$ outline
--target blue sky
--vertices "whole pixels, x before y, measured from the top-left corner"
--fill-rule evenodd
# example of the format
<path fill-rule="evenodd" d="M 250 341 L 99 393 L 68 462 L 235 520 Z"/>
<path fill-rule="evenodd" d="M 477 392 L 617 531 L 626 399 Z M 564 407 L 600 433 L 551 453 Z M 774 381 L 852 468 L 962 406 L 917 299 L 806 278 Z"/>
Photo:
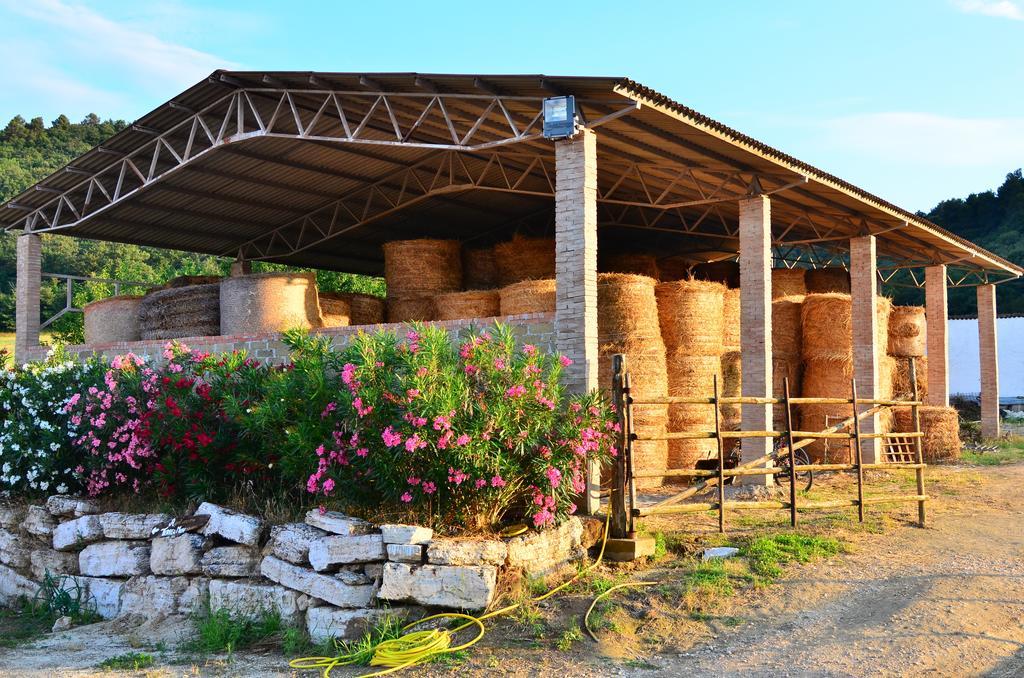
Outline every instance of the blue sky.
<path fill-rule="evenodd" d="M 75 120 L 92 111 L 104 117 L 137 118 L 217 68 L 297 70 L 579 74 L 629 76 L 734 127 L 910 209 L 928 209 L 938 200 L 996 187 L 1006 173 L 1024 164 L 1024 0 L 854 0 L 827 2 L 804 0 L 696 2 L 402 2 L 242 2 L 171 0 L 138 1 L 0 0 L 1 118 L 43 116 L 48 122 L 62 112 Z"/>

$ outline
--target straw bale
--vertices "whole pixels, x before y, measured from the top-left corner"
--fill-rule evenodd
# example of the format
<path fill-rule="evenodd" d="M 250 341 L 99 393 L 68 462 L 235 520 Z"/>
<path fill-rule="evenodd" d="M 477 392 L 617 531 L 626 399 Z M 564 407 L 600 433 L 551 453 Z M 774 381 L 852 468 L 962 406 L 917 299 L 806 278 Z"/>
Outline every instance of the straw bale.
<path fill-rule="evenodd" d="M 685 397 L 710 397 L 713 393 L 715 376 L 721 385 L 721 357 L 714 355 L 706 356 L 692 355 L 676 352 L 667 357 L 667 369 L 669 384 L 669 395 Z M 713 430 L 714 424 L 714 407 L 706 404 L 672 404 L 669 408 L 669 421 L 668 430 L 676 432 Z M 715 440 L 671 440 L 668 446 L 669 469 L 694 468 L 697 460 L 713 457 L 718 453 Z"/>
<path fill-rule="evenodd" d="M 654 338 L 661 344 L 661 331 L 658 319 L 657 302 L 655 295 L 656 281 L 648 276 L 619 273 L 600 273 L 598 277 L 597 287 L 598 299 L 598 339 L 600 343 L 621 342 L 627 340 L 638 342 Z"/>
<path fill-rule="evenodd" d="M 461 290 L 463 280 L 460 242 L 452 240 L 415 239 L 392 241 L 384 244 L 385 276 L 389 299 L 409 299 L 431 296 L 441 293 Z"/>
<path fill-rule="evenodd" d="M 220 285 L 220 323 L 223 333 L 229 335 L 248 335 L 280 332 L 290 328 L 299 327 L 309 329 L 320 327 L 321 318 L 315 274 L 310 272 L 273 272 L 230 277 L 224 279 Z"/>
<path fill-rule="evenodd" d="M 721 283 L 730 288 L 738 288 L 740 285 L 740 271 L 738 261 L 718 261 L 698 264 L 693 267 L 693 277 L 697 279 L 702 280 Z"/>
<path fill-rule="evenodd" d="M 500 291 L 500 312 L 502 316 L 536 313 L 551 313 L 555 311 L 556 299 L 556 281 L 552 279 L 544 279 L 540 280 L 526 280 L 503 287 Z"/>
<path fill-rule="evenodd" d="M 802 393 L 802 382 L 803 364 L 798 355 L 786 355 L 774 354 L 773 359 L 773 397 L 779 399 L 784 398 L 784 389 L 785 379 L 789 379 L 791 397 L 799 397 Z M 773 419 L 775 426 L 775 430 L 786 430 L 785 408 L 783 404 L 773 405 Z M 793 410 L 793 425 L 799 424 L 799 413 L 794 405 Z"/>
<path fill-rule="evenodd" d="M 499 284 L 505 286 L 525 280 L 541 280 L 555 277 L 555 240 L 551 238 L 536 238 L 526 237 L 516 234 L 511 241 L 500 243 L 494 246 L 495 261 L 497 266 Z"/>
<path fill-rule="evenodd" d="M 221 318 L 220 283 L 214 283 L 163 289 L 152 291 L 146 294 L 139 305 L 139 325 L 140 335 L 143 340 L 176 338 L 202 336 L 215 336 L 221 334 Z"/>
<path fill-rule="evenodd" d="M 603 272 L 633 274 L 647 276 L 658 281 L 660 274 L 658 264 L 655 256 L 646 254 L 630 253 L 601 253 L 599 257 L 599 270 Z"/>
<path fill-rule="evenodd" d="M 324 327 L 345 327 L 351 325 L 351 303 L 347 296 L 343 294 L 328 292 L 320 292 L 318 296 L 321 312 L 321 325 Z"/>
<path fill-rule="evenodd" d="M 222 276 L 210 275 L 187 275 L 173 278 L 165 282 L 159 289 L 167 289 L 185 287 L 196 285 L 218 283 L 222 280 Z"/>
<path fill-rule="evenodd" d="M 668 419 L 668 408 L 663 405 L 649 405 L 643 406 L 637 405 L 632 408 L 634 431 L 640 436 L 648 436 L 659 437 L 665 435 Z M 638 471 L 654 471 L 668 468 L 668 442 L 663 440 L 656 441 L 634 441 L 633 446 L 633 468 Z M 635 479 L 637 489 L 645 489 L 659 486 L 663 484 L 663 478 L 652 478 L 648 479 Z"/>
<path fill-rule="evenodd" d="M 332 293 L 321 293 L 321 298 L 328 294 L 334 298 L 347 300 L 350 308 L 350 325 L 366 325 L 379 324 L 385 322 L 385 300 L 377 296 L 362 293 L 350 292 L 336 292 Z"/>
<path fill-rule="evenodd" d="M 717 442 L 713 439 L 694 439 L 692 440 L 675 440 L 669 441 L 668 450 L 668 468 L 673 469 L 695 469 L 699 460 L 717 458 Z M 688 484 L 692 481 L 686 478 L 672 477 L 665 480 L 674 484 Z M 713 424 L 701 430 L 713 431 Z"/>
<path fill-rule="evenodd" d="M 893 306 L 888 325 L 888 354 L 899 357 L 919 357 L 925 355 L 926 343 L 926 323 L 924 307 L 916 306 Z"/>
<path fill-rule="evenodd" d="M 782 357 L 793 362 L 798 362 L 801 355 L 802 337 L 802 312 L 804 296 L 785 296 L 776 298 L 772 301 L 772 345 L 773 355 Z"/>
<path fill-rule="evenodd" d="M 693 263 L 692 259 L 682 255 L 676 255 L 658 259 L 659 279 L 664 282 L 674 281 L 691 278 L 692 274 Z"/>
<path fill-rule="evenodd" d="M 912 391 L 910 380 L 909 363 L 909 358 L 896 358 L 895 363 L 895 368 L 893 373 L 892 386 L 894 397 L 898 399 L 911 399 Z M 927 356 L 921 356 L 914 359 L 916 363 L 916 371 L 919 399 L 927 398 L 928 390 L 928 375 L 927 370 L 928 360 Z"/>
<path fill-rule="evenodd" d="M 136 341 L 141 338 L 139 326 L 139 310 L 143 296 L 139 295 L 119 295 L 91 302 L 83 306 L 85 343 L 100 344 L 127 341 Z"/>
<path fill-rule="evenodd" d="M 922 455 L 926 464 L 945 461 L 955 461 L 961 457 L 962 446 L 959 434 L 960 425 L 959 416 L 954 407 L 922 406 L 918 408 L 922 434 Z M 894 431 L 909 432 L 914 430 L 912 414 L 912 408 L 904 406 L 894 408 Z"/>
<path fill-rule="evenodd" d="M 831 293 L 849 294 L 851 290 L 850 277 L 846 269 L 838 267 L 827 267 L 829 268 L 807 269 L 805 280 L 808 294 Z"/>
<path fill-rule="evenodd" d="M 669 352 L 684 352 L 692 355 L 719 356 L 723 351 L 723 311 L 725 286 L 719 283 L 688 279 L 659 284 L 655 289 L 662 335 Z"/>
<path fill-rule="evenodd" d="M 723 297 L 723 329 L 722 342 L 724 351 L 739 351 L 741 347 L 741 309 L 740 288 L 730 288 L 725 290 Z"/>
<path fill-rule="evenodd" d="M 729 351 L 722 355 L 720 361 L 722 378 L 720 385 L 720 393 L 722 397 L 737 397 L 742 395 L 742 362 L 741 351 Z M 722 404 L 720 408 L 721 415 L 724 420 L 732 422 L 740 419 L 741 413 L 741 406 L 736 404 Z"/>
<path fill-rule="evenodd" d="M 836 360 L 844 362 L 852 362 L 852 314 L 851 299 L 849 295 L 831 293 L 829 294 L 810 294 L 805 297 L 801 308 L 802 345 L 801 349 L 804 360 Z"/>
<path fill-rule="evenodd" d="M 463 285 L 468 290 L 486 290 L 498 287 L 498 272 L 494 249 L 491 247 L 486 248 L 466 248 L 462 249 Z"/>
<path fill-rule="evenodd" d="M 388 297 L 386 305 L 386 316 L 387 322 L 392 323 L 423 321 L 431 321 L 436 319 L 437 311 L 435 300 L 433 296 L 422 296 L 420 297 L 396 298 Z"/>
<path fill-rule="evenodd" d="M 894 386 L 895 374 L 897 370 L 897 359 L 885 354 L 877 356 L 878 370 L 878 387 L 877 389 L 878 397 L 882 399 L 892 399 L 894 395 Z"/>
<path fill-rule="evenodd" d="M 633 395 L 640 397 L 664 397 L 668 391 L 668 386 L 664 348 L 659 339 L 653 339 L 643 342 L 614 342 L 599 344 L 599 387 L 610 394 L 612 388 L 613 370 L 613 356 L 618 353 L 625 355 L 627 360 L 627 367 L 630 374 Z"/>
<path fill-rule="evenodd" d="M 807 269 L 799 268 L 776 268 L 772 270 L 772 298 L 778 298 L 796 296 L 804 296 L 808 293 L 805 277 Z"/>
<path fill-rule="evenodd" d="M 494 290 L 473 290 L 464 292 L 455 292 L 438 295 L 434 298 L 438 320 L 449 320 L 493 317 L 498 315 L 500 311 L 499 293 Z"/>

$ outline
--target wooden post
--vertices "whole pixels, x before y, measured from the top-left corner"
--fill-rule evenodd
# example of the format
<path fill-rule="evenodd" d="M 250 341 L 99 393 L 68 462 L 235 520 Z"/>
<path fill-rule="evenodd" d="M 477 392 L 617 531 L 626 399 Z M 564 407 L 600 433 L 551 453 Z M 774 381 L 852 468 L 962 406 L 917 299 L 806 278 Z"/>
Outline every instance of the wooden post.
<path fill-rule="evenodd" d="M 913 404 L 912 409 L 912 416 L 914 431 L 919 434 L 915 439 L 916 457 L 917 468 L 916 473 L 917 492 L 918 496 L 924 496 L 924 484 L 923 451 L 922 439 L 920 436 L 921 430 L 918 404 Z M 919 398 L 915 359 L 912 356 L 909 360 L 909 373 L 912 395 L 912 400 L 916 402 Z M 926 503 L 923 499 L 918 501 L 919 517 L 919 527 L 924 527 L 926 520 Z"/>
<path fill-rule="evenodd" d="M 636 435 L 633 429 L 633 420 L 631 388 L 631 378 L 628 369 L 624 369 L 624 380 L 625 428 L 626 433 L 625 460 L 626 486 L 628 493 L 628 503 L 627 539 L 636 539 L 636 534 L 634 518 L 636 504 L 636 490 L 634 474 L 634 466 L 633 445 Z"/>
<path fill-rule="evenodd" d="M 723 534 L 725 530 L 724 509 L 725 500 L 724 487 L 724 447 L 720 420 L 719 393 L 718 374 L 713 376 L 713 387 L 715 423 L 715 435 L 717 447 L 718 459 L 718 486 L 719 508 L 719 532 Z"/>
<path fill-rule="evenodd" d="M 613 358 L 613 402 L 620 427 L 617 445 L 619 453 L 615 460 L 611 496 L 611 536 L 615 538 L 624 538 L 627 531 L 626 498 L 626 438 L 628 434 L 625 418 L 626 412 L 626 406 L 624 394 L 624 382 L 626 358 L 621 354 L 615 354 Z"/>
<path fill-rule="evenodd" d="M 791 406 L 790 401 L 790 385 L 788 377 L 785 377 L 783 382 L 785 407 L 786 431 L 790 469 L 790 504 L 791 526 L 796 527 L 798 521 L 796 491 L 796 470 L 795 449 L 792 431 L 793 431 Z"/>
<path fill-rule="evenodd" d="M 863 481 L 863 456 L 860 433 L 860 421 L 857 410 L 857 389 L 856 378 L 851 380 L 854 437 L 854 441 L 856 456 L 856 460 L 858 491 L 858 516 L 859 522 L 864 522 L 864 504 Z"/>

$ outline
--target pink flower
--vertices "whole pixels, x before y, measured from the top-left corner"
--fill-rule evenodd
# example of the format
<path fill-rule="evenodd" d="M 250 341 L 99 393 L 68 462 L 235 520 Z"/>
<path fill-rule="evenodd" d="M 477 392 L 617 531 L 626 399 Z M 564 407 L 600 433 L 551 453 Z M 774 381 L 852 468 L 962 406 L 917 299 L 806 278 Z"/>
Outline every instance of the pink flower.
<path fill-rule="evenodd" d="M 573 360 L 563 355 L 558 359 L 563 367 L 568 367 L 573 364 Z"/>
<path fill-rule="evenodd" d="M 557 469 L 553 467 L 549 467 L 546 472 L 546 475 L 548 478 L 552 488 L 558 488 L 560 484 L 562 476 L 561 472 Z"/>
<path fill-rule="evenodd" d="M 487 480 L 482 478 L 475 480 L 475 485 L 476 489 L 480 489 L 487 486 Z"/>
<path fill-rule="evenodd" d="M 534 514 L 533 519 L 534 524 L 537 528 L 554 522 L 554 515 L 546 509 L 542 509 L 542 510 Z"/>
<path fill-rule="evenodd" d="M 495 369 L 500 370 L 506 370 L 506 365 L 503 359 L 499 357 L 495 359 L 494 364 Z"/>
<path fill-rule="evenodd" d="M 406 393 L 408 401 L 411 401 L 420 395 L 420 391 L 417 389 L 408 389 Z"/>
<path fill-rule="evenodd" d="M 491 480 L 490 483 L 492 487 L 497 488 L 506 486 L 507 482 L 502 479 L 500 475 L 494 475 Z"/>
<path fill-rule="evenodd" d="M 323 482 L 322 487 L 325 494 L 329 494 L 333 490 L 335 486 L 335 481 L 329 478 Z"/>
<path fill-rule="evenodd" d="M 422 377 L 426 376 L 429 372 L 429 369 L 425 366 L 418 368 L 417 372 L 417 376 Z"/>
<path fill-rule="evenodd" d="M 523 353 L 529 356 L 534 356 L 537 351 L 536 346 L 529 344 L 525 344 L 523 347 Z"/>
<path fill-rule="evenodd" d="M 423 492 L 427 494 L 432 494 L 436 491 L 436 487 L 435 483 L 431 482 L 424 482 L 422 485 Z"/>
<path fill-rule="evenodd" d="M 427 446 L 427 442 L 420 438 L 418 434 L 414 434 L 404 441 L 407 452 L 414 452 L 415 450 L 423 448 Z"/>
<path fill-rule="evenodd" d="M 366 457 L 368 454 L 368 449 L 366 448 L 360 448 L 356 450 L 356 455 L 360 457 Z"/>
<path fill-rule="evenodd" d="M 525 394 L 526 390 L 525 386 L 517 384 L 509 388 L 506 392 L 506 396 L 512 398 L 519 397 Z"/>
<path fill-rule="evenodd" d="M 463 446 L 467 445 L 470 441 L 470 436 L 464 433 L 458 436 L 455 443 L 459 446 Z"/>
<path fill-rule="evenodd" d="M 414 486 L 419 485 L 421 481 L 418 477 L 412 476 L 406 479 L 408 484 Z"/>
<path fill-rule="evenodd" d="M 405 503 L 409 503 L 412 501 L 413 497 L 411 493 L 407 491 L 401 495 L 401 501 Z"/>
<path fill-rule="evenodd" d="M 387 447 L 394 447 L 402 443 L 402 439 L 401 435 L 395 432 L 391 426 L 388 426 L 382 433 L 382 440 Z"/>

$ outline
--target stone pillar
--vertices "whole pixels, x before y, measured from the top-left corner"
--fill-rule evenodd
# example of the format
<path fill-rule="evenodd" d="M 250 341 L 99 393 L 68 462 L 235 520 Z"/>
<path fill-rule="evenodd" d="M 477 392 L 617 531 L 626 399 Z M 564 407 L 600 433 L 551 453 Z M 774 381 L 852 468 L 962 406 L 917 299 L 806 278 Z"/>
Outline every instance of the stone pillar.
<path fill-rule="evenodd" d="M 928 359 L 927 374 L 928 391 L 925 401 L 927 405 L 945 407 L 949 405 L 949 384 L 948 365 L 949 359 L 948 330 L 947 274 L 945 265 L 936 265 L 925 268 L 925 284 L 927 335 L 927 355 Z"/>
<path fill-rule="evenodd" d="M 564 370 L 563 382 L 570 393 L 584 393 L 598 387 L 597 258 L 597 157 L 596 136 L 592 130 L 583 129 L 576 137 L 555 143 L 556 306 L 555 322 L 556 349 L 574 362 Z M 600 468 L 595 464 L 589 469 L 587 495 L 584 509 L 591 514 L 599 510 Z"/>
<path fill-rule="evenodd" d="M 739 208 L 740 286 L 741 316 L 742 396 L 747 397 L 770 398 L 773 392 L 772 315 L 771 268 L 772 264 L 770 200 L 766 195 L 740 200 Z M 773 409 L 771 405 L 757 405 L 743 404 L 742 409 L 742 430 L 773 430 Z M 773 440 L 768 438 L 746 438 L 741 441 L 742 462 L 760 458 L 773 452 Z M 741 476 L 743 484 L 773 484 L 773 476 Z"/>
<path fill-rule="evenodd" d="M 16 317 L 15 360 L 20 363 L 28 360 L 28 350 L 39 345 L 40 333 L 41 237 L 33 233 L 25 233 L 17 236 L 16 249 Z"/>
<path fill-rule="evenodd" d="M 1000 432 L 999 386 L 998 363 L 996 292 L 994 284 L 977 286 L 978 326 L 979 332 L 981 407 L 981 433 L 984 439 L 999 438 Z"/>
<path fill-rule="evenodd" d="M 852 320 L 853 367 L 859 398 L 872 399 L 879 397 L 878 339 L 876 245 L 875 236 L 869 235 L 850 239 L 850 261 Z M 861 446 L 864 463 L 879 463 L 883 461 L 884 444 L 878 439 L 864 439 Z M 880 431 L 878 414 L 861 419 L 860 429 L 862 433 L 874 433 Z"/>

